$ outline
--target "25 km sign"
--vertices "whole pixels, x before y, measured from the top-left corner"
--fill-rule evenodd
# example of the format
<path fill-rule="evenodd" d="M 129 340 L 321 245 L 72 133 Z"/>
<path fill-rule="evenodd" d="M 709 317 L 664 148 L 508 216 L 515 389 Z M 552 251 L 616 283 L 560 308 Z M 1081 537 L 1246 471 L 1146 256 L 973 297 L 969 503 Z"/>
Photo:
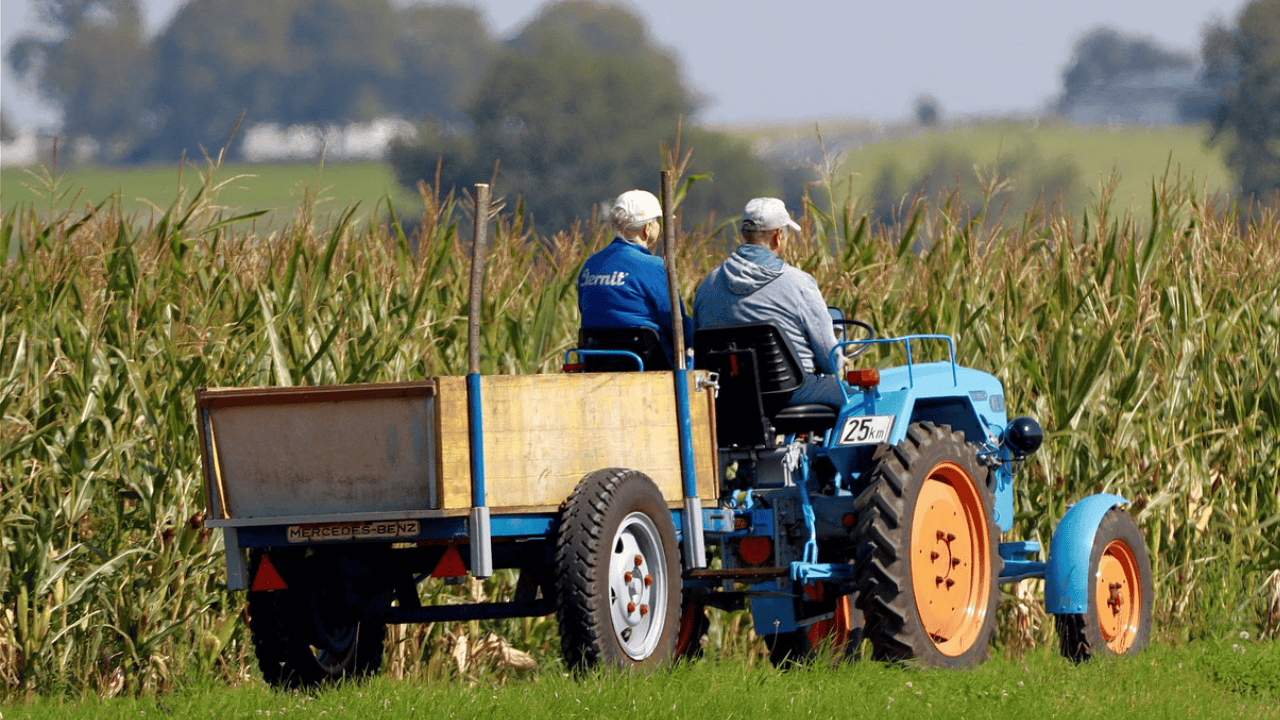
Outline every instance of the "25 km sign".
<path fill-rule="evenodd" d="M 891 415 L 852 417 L 847 419 L 841 429 L 838 441 L 838 445 L 855 445 L 876 444 L 888 441 L 891 432 L 894 425 L 895 417 Z"/>

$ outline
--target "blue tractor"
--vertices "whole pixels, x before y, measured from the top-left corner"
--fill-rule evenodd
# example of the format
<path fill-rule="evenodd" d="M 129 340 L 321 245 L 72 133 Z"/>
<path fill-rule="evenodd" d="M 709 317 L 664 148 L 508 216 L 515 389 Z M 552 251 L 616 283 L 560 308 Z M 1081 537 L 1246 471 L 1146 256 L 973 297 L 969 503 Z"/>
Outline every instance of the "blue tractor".
<path fill-rule="evenodd" d="M 825 645 L 839 656 L 868 641 L 872 658 L 945 667 L 969 667 L 986 658 L 995 627 L 1001 584 L 1044 577 L 1047 611 L 1055 616 L 1063 654 L 1079 662 L 1094 655 L 1135 655 L 1149 640 L 1153 594 L 1149 555 L 1122 496 L 1092 495 L 1072 505 L 1054 533 L 1044 561 L 1039 542 L 1002 540 L 1014 522 L 1013 484 L 1018 465 L 1042 445 L 1042 427 L 1030 417 L 1007 418 L 1004 388 L 995 376 L 957 364 L 952 338 L 940 334 L 878 339 L 865 323 L 842 319 L 832 310 L 838 326 L 861 326 L 867 337 L 842 342 L 835 352 L 846 354 L 848 364 L 878 343 L 900 346 L 907 362 L 891 368 L 862 367 L 846 371 L 846 402 L 838 413 L 823 405 L 785 407 L 778 400 L 801 382 L 801 370 L 785 337 L 769 324 L 699 328 L 695 341 L 697 366 L 717 377 L 716 433 L 721 469 L 721 509 L 707 522 L 706 543 L 719 548 L 720 566 L 686 570 L 682 636 L 696 640 L 705 624 L 703 607 L 750 608 L 756 633 L 766 639 L 774 663 L 806 659 Z M 920 363 L 917 354 L 945 346 L 946 360 Z"/>

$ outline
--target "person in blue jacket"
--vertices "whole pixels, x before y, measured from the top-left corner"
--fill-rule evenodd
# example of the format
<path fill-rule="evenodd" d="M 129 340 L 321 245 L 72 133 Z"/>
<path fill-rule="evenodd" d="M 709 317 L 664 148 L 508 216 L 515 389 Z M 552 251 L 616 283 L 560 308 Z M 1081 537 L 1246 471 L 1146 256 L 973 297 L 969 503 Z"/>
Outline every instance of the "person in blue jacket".
<path fill-rule="evenodd" d="M 610 212 L 610 222 L 616 236 L 610 245 L 588 258 L 579 275 L 577 288 L 582 329 L 650 327 L 657 331 L 668 360 L 674 368 L 674 345 L 671 329 L 672 321 L 669 288 L 663 261 L 650 252 L 660 238 L 662 210 L 656 195 L 643 190 L 630 190 L 618 196 Z M 692 322 L 684 311 L 683 302 L 681 308 L 686 349 L 692 347 Z"/>

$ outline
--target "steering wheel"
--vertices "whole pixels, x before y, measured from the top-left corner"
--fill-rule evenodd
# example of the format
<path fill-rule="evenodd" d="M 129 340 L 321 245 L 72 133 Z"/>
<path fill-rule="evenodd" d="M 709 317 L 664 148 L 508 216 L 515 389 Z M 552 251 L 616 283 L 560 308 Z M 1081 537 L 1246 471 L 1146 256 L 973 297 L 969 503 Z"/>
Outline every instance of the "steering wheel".
<path fill-rule="evenodd" d="M 867 323 L 859 320 L 840 318 L 833 318 L 832 323 L 839 328 L 837 332 L 841 337 L 838 339 L 845 340 L 849 339 L 845 335 L 844 327 L 848 326 L 852 326 L 860 328 L 865 332 L 865 337 L 856 338 L 860 340 L 872 340 L 876 339 L 876 334 L 874 328 Z M 851 350 L 846 346 L 845 358 L 850 359 L 855 358 L 866 352 L 871 347 L 870 343 L 856 346 Z"/>

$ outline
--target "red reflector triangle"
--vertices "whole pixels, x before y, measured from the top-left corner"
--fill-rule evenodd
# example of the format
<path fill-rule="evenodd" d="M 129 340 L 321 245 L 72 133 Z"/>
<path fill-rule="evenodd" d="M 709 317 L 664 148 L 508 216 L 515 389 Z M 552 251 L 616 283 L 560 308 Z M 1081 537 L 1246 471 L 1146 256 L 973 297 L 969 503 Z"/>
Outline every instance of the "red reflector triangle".
<path fill-rule="evenodd" d="M 287 589 L 288 586 L 279 574 L 267 555 L 264 555 L 259 564 L 251 589 L 255 591 L 266 591 Z"/>
<path fill-rule="evenodd" d="M 433 577 L 459 577 L 467 574 L 466 568 L 457 549 L 456 545 L 450 544 L 444 554 L 431 573 Z"/>

